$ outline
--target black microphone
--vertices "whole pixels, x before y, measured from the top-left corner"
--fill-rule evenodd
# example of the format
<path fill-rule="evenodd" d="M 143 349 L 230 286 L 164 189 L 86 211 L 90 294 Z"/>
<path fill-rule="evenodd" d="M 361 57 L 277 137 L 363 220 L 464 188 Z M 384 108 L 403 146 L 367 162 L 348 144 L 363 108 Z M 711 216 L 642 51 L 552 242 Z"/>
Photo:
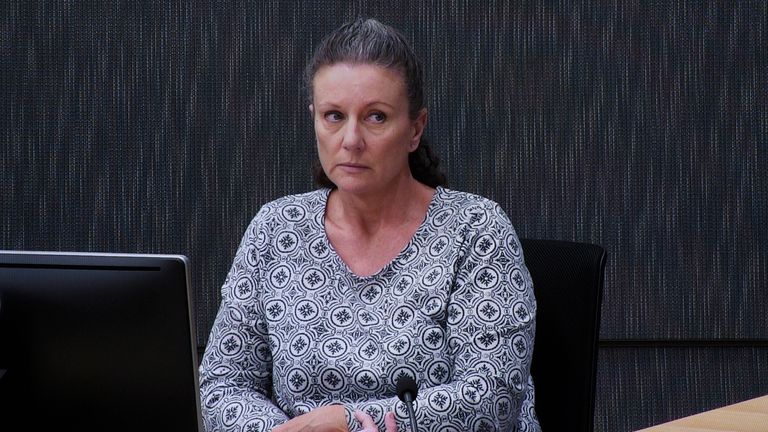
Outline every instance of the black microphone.
<path fill-rule="evenodd" d="M 417 385 L 413 378 L 408 375 L 404 375 L 397 379 L 396 385 L 396 389 L 398 397 L 405 405 L 410 419 L 411 428 L 411 432 L 417 432 L 417 429 L 415 415 L 413 407 L 413 401 L 416 399 L 418 390 Z"/>

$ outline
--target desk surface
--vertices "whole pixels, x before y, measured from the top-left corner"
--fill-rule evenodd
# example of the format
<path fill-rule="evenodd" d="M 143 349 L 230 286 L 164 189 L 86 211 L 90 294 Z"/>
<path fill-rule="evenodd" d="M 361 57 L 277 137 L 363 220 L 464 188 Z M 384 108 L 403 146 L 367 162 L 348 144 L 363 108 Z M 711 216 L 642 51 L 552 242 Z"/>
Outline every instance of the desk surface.
<path fill-rule="evenodd" d="M 642 432 L 768 432 L 768 395 L 716 409 L 642 430 Z"/>

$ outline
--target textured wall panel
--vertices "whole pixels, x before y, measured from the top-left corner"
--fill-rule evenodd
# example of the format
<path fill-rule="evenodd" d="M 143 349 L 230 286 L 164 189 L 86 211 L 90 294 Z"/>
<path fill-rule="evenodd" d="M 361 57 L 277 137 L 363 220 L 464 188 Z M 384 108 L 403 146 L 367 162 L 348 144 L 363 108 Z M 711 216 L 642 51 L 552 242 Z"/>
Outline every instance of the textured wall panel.
<path fill-rule="evenodd" d="M 765 296 L 768 231 L 765 227 L 768 157 L 759 147 L 766 144 L 766 3 L 633 3 L 616 5 L 533 2 L 524 4 L 448 2 L 349 4 L 344 2 L 272 3 L 9 2 L 2 5 L 3 165 L 2 248 L 183 252 L 194 258 L 202 334 L 206 332 L 217 302 L 214 287 L 222 281 L 241 230 L 262 203 L 279 195 L 311 189 L 306 167 L 313 156 L 312 134 L 300 80 L 301 69 L 320 35 L 358 13 L 380 17 L 404 30 L 425 60 L 429 79 L 430 137 L 442 154 L 453 186 L 491 196 L 506 207 L 523 236 L 599 242 L 610 252 L 602 333 L 604 338 L 701 338 L 768 337 Z"/>
<path fill-rule="evenodd" d="M 768 394 L 768 348 L 715 347 L 665 347 L 661 348 L 602 348 L 599 355 L 598 376 L 597 385 L 599 389 L 595 417 L 595 432 L 632 431 L 756 397 Z"/>
<path fill-rule="evenodd" d="M 218 292 L 244 229 L 261 204 L 278 196 L 312 189 L 308 167 L 314 156 L 312 130 L 301 83 L 301 71 L 320 36 L 356 15 L 375 16 L 403 30 L 427 65 L 430 123 L 426 133 L 443 158 L 452 187 L 484 194 L 503 204 L 522 236 L 602 243 L 609 253 L 601 334 L 603 339 L 768 338 L 768 229 L 766 225 L 768 190 L 767 2 L 385 1 L 132 2 L 0 1 L 0 248 L 181 253 L 192 257 L 199 340 L 203 345 L 219 302 Z"/>

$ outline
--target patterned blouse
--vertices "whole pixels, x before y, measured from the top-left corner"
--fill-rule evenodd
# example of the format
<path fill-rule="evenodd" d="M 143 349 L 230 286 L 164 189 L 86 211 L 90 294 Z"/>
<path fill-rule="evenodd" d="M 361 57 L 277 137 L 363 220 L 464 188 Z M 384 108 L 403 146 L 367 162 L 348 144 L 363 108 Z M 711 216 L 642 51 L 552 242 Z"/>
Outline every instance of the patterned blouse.
<path fill-rule="evenodd" d="M 395 384 L 400 376 L 410 375 L 420 386 L 414 406 L 420 431 L 539 431 L 534 408 L 534 390 L 530 372 L 536 309 L 531 280 L 515 230 L 498 204 L 479 196 L 438 187 L 428 208 L 426 218 L 401 253 L 373 276 L 361 277 L 352 272 L 333 249 L 324 231 L 324 215 L 329 189 L 281 198 L 262 207 L 247 229 L 222 289 L 222 302 L 200 367 L 202 407 L 207 431 L 269 431 L 275 426 L 320 406 L 338 403 L 345 405 L 350 432 L 361 428 L 351 415 L 356 408 L 369 413 L 383 431 L 384 413 L 395 410 L 400 431 L 406 431 L 407 411 L 396 395 Z"/>

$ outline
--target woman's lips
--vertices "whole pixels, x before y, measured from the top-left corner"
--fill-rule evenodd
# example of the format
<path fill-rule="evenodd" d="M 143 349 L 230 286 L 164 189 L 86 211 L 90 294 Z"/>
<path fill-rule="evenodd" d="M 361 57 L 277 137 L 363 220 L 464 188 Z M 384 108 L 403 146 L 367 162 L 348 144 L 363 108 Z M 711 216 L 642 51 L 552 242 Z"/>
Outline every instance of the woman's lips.
<path fill-rule="evenodd" d="M 352 163 L 343 163 L 338 165 L 339 168 L 346 172 L 355 173 L 364 171 L 368 169 L 368 167 L 364 165 L 360 164 Z"/>

